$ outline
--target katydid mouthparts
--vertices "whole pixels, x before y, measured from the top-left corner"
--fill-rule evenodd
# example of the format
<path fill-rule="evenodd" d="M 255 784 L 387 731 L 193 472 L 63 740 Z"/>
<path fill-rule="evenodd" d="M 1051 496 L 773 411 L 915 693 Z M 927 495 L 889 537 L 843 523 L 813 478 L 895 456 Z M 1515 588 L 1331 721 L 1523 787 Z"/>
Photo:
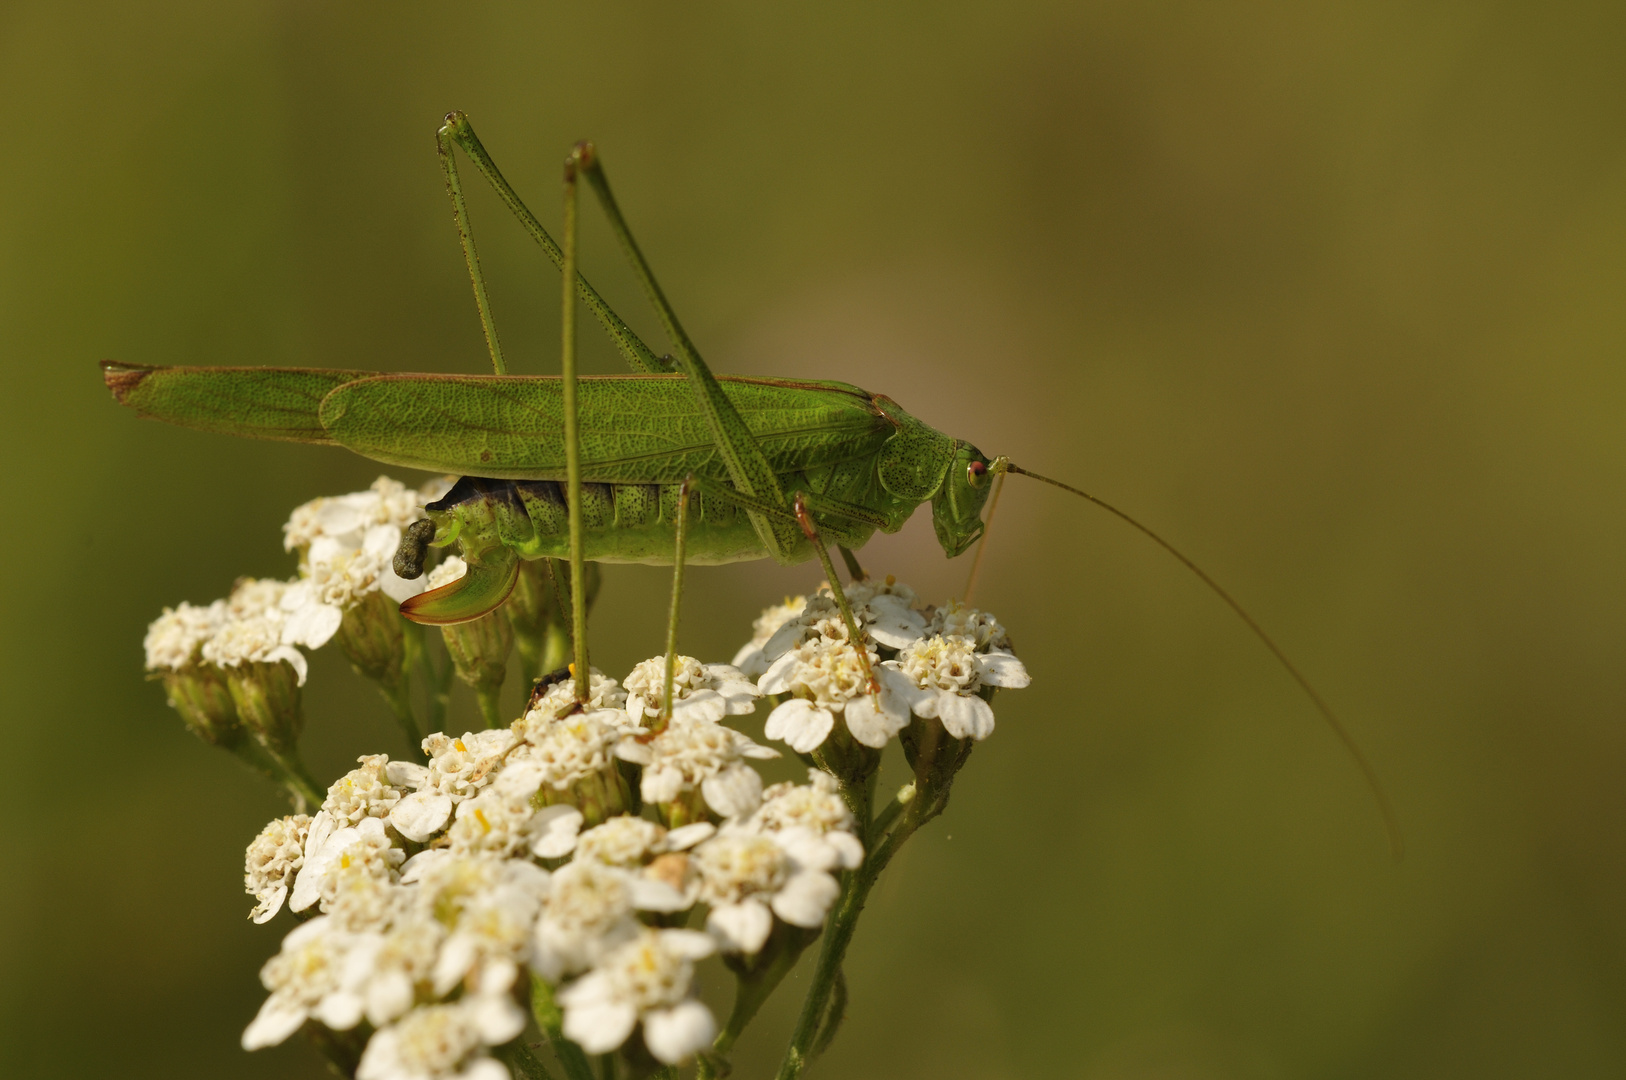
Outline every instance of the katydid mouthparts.
<path fill-rule="evenodd" d="M 301 368 L 165 367 L 102 362 L 104 381 L 117 401 L 145 417 L 200 430 L 256 438 L 339 446 L 381 463 L 461 476 L 404 538 L 394 564 L 403 578 L 421 575 L 428 547 L 456 545 L 469 568 L 464 577 L 406 600 L 400 612 L 417 623 L 450 624 L 479 618 L 500 606 L 515 586 L 521 560 L 569 559 L 574 598 L 585 561 L 675 565 L 674 606 L 668 641 L 669 669 L 675 643 L 682 566 L 769 558 L 786 565 L 818 558 L 855 641 L 860 639 L 826 549 L 834 543 L 849 557 L 878 530 L 893 534 L 928 500 L 938 541 L 951 559 L 986 535 L 982 511 L 1007 472 L 1032 477 L 1098 505 L 1143 533 L 1180 561 L 1240 617 L 1297 683 L 1352 757 L 1380 807 L 1396 859 L 1403 849 L 1396 818 L 1373 769 L 1326 701 L 1256 621 L 1207 573 L 1143 523 L 1087 492 L 993 457 L 916 419 L 889 398 L 840 382 L 713 375 L 680 325 L 620 212 L 591 143 L 578 144 L 566 161 L 564 243 L 555 242 L 502 176 L 462 113 L 453 112 L 437 135 L 440 158 L 492 363 L 494 375 L 405 374 Z M 509 376 L 492 316 L 452 148 L 462 150 L 563 274 L 562 376 Z M 673 345 L 672 356 L 656 356 L 576 270 L 576 188 L 581 178 L 592 188 Z M 620 350 L 634 374 L 577 378 L 575 371 L 575 309 L 584 302 Z M 572 602 L 575 671 L 587 671 L 585 608 Z"/>

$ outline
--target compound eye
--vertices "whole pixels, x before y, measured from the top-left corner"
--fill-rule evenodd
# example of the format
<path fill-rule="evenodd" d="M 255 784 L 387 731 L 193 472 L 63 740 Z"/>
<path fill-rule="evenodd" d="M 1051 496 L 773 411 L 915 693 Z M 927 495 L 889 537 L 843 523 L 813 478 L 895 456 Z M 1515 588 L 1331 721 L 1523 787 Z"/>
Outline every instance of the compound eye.
<path fill-rule="evenodd" d="M 973 488 L 980 488 L 986 479 L 987 467 L 982 461 L 973 461 L 968 465 L 967 476 L 967 482 Z"/>

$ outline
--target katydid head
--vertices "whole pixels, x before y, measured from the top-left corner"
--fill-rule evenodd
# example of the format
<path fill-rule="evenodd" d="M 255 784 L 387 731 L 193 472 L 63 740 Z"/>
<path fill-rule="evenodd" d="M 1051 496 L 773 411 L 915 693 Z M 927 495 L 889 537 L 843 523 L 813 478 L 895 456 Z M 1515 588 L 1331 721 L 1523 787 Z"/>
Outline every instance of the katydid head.
<path fill-rule="evenodd" d="M 995 470 L 992 463 L 977 448 L 961 439 L 954 443 L 954 455 L 946 476 L 932 499 L 933 524 L 939 541 L 948 557 L 953 558 L 962 553 L 981 536 L 984 527 L 981 514 L 989 495 Z"/>

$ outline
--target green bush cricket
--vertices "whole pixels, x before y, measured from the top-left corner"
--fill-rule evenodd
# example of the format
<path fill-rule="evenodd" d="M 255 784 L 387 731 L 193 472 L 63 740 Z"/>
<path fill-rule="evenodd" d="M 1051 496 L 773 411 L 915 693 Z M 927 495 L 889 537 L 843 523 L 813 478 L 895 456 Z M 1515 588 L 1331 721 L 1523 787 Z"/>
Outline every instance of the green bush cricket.
<path fill-rule="evenodd" d="M 201 430 L 251 437 L 341 446 L 379 462 L 463 476 L 409 532 L 395 560 L 403 577 L 421 574 L 426 546 L 457 544 L 470 569 L 463 578 L 406 601 L 401 614 L 419 623 L 446 624 L 478 618 L 501 605 L 515 586 L 521 560 L 569 558 L 572 598 L 583 597 L 586 561 L 674 565 L 673 607 L 668 629 L 668 709 L 683 566 L 770 557 L 785 565 L 818 558 L 854 641 L 861 639 L 826 548 L 836 543 L 854 577 L 863 575 L 852 553 L 877 531 L 895 532 L 928 500 L 938 541 L 951 559 L 985 536 L 982 509 L 1007 472 L 1028 475 L 1093 502 L 1134 526 L 1181 561 L 1241 617 L 1306 693 L 1357 764 L 1378 802 L 1398 858 L 1400 831 L 1372 767 L 1322 697 L 1238 602 L 1186 556 L 1128 514 L 1085 492 L 1026 470 L 931 428 L 886 397 L 836 382 L 713 375 L 682 328 L 624 220 L 591 143 L 577 144 L 565 163 L 563 244 L 555 242 L 503 177 L 462 113 L 453 112 L 438 133 L 438 149 L 495 375 L 474 376 L 286 368 L 152 367 L 103 362 L 104 378 L 116 399 L 143 416 Z M 562 273 L 562 375 L 508 375 L 468 220 L 453 148 L 461 149 Z M 577 187 L 587 179 L 673 345 L 673 356 L 658 357 L 576 270 Z M 575 371 L 575 315 L 578 299 L 599 319 L 634 374 L 578 378 Z M 572 602 L 574 671 L 588 671 L 584 604 Z"/>

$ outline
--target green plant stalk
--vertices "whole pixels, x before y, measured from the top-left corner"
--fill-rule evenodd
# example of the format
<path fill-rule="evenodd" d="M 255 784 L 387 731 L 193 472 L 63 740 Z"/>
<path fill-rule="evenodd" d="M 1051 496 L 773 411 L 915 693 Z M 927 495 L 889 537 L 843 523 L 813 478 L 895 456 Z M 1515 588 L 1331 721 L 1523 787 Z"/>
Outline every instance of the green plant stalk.
<path fill-rule="evenodd" d="M 491 729 L 507 726 L 504 722 L 500 703 L 501 687 L 482 685 L 476 689 L 476 697 L 486 728 Z"/>
<path fill-rule="evenodd" d="M 552 987 L 541 977 L 533 974 L 531 982 L 531 1005 L 534 1018 L 550 1042 L 560 1063 L 570 1080 L 598 1080 L 585 1054 L 579 1046 L 564 1036 L 562 1030 L 563 1015 L 555 1000 Z"/>
<path fill-rule="evenodd" d="M 419 729 L 412 703 L 409 676 L 409 668 L 403 665 L 399 679 L 393 683 L 374 682 L 412 748 L 417 750 L 424 735 Z"/>
<path fill-rule="evenodd" d="M 527 1080 L 554 1080 L 553 1075 L 542 1061 L 536 1057 L 521 1038 L 507 1045 L 495 1049 L 495 1055 L 512 1069 Z"/>
<path fill-rule="evenodd" d="M 794 968 L 805 948 L 785 948 L 768 969 L 753 976 L 737 978 L 735 999 L 728 1021 L 713 1043 L 713 1053 L 722 1058 L 729 1053 L 743 1031 L 784 978 Z M 700 1075 L 705 1076 L 710 1066 L 702 1057 Z"/>
<path fill-rule="evenodd" d="M 867 897 L 881 873 L 904 842 L 917 830 L 944 809 L 947 790 L 933 793 L 930 798 L 917 797 L 908 806 L 897 826 L 847 879 L 836 907 L 827 924 L 811 984 L 795 1029 L 777 1075 L 777 1080 L 796 1080 L 814 1056 L 814 1046 L 829 1012 L 829 1001 L 839 979 L 840 969 Z"/>

